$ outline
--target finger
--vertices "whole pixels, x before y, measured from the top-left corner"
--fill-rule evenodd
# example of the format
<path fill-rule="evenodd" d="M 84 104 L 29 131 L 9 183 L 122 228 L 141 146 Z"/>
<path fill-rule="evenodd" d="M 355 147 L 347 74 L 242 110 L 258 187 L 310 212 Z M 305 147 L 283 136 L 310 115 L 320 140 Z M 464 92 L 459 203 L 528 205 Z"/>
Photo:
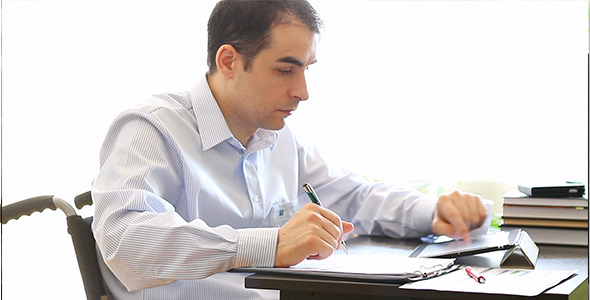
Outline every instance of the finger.
<path fill-rule="evenodd" d="M 453 205 L 457 209 L 458 209 L 464 222 L 469 230 L 473 230 L 481 227 L 486 219 L 487 213 L 485 206 L 481 197 L 480 196 L 468 193 L 464 193 L 460 191 L 454 191 L 452 193 L 442 196 L 440 200 L 447 205 Z"/>
<path fill-rule="evenodd" d="M 307 259 L 317 260 L 324 259 L 322 258 L 316 253 L 316 254 L 311 255 L 306 258 Z"/>
<path fill-rule="evenodd" d="M 343 228 L 342 221 L 338 215 L 330 210 L 325 208 L 322 208 L 320 212 L 321 212 L 322 216 L 326 218 L 326 220 L 330 222 L 331 224 L 336 226 L 337 230 L 337 231 L 334 236 L 337 238 L 341 236 L 343 231 Z"/>
<path fill-rule="evenodd" d="M 455 228 L 449 223 L 443 221 L 439 218 L 433 222 L 432 227 L 433 233 L 434 233 L 438 235 L 447 235 L 445 236 L 455 237 Z"/>
<path fill-rule="evenodd" d="M 332 253 L 337 245 L 337 243 L 333 237 L 322 228 L 321 222 L 325 222 L 325 218 L 320 215 L 317 211 L 317 204 L 312 206 L 305 207 L 294 215 L 293 218 L 279 229 L 279 236 L 277 244 L 277 252 L 275 260 L 275 266 L 280 267 L 287 267 L 300 262 L 310 256 L 317 255 L 320 257 L 327 257 Z"/>
<path fill-rule="evenodd" d="M 338 236 L 339 229 L 333 224 L 329 222 L 326 222 L 321 225 L 318 225 L 317 234 L 320 239 L 334 249 L 338 249 L 341 242 L 341 240 Z M 320 226 L 326 226 L 327 227 L 319 227 Z M 332 232 L 329 231 L 331 228 Z M 329 229 L 325 228 L 328 227 Z"/>
<path fill-rule="evenodd" d="M 468 209 L 466 211 L 462 211 L 463 217 L 470 230 L 478 228 L 482 225 L 485 220 L 487 214 L 483 201 L 480 196 L 469 194 L 463 194 L 463 199 L 456 199 L 456 206 L 462 207 L 466 207 Z"/>
<path fill-rule="evenodd" d="M 342 221 L 343 229 L 343 234 L 351 233 L 354 229 L 354 225 L 352 223 L 344 221 Z"/>
<path fill-rule="evenodd" d="M 440 205 L 437 207 L 438 217 L 442 224 L 437 225 L 445 231 L 445 235 L 448 235 L 457 238 L 469 239 L 469 227 L 465 222 L 463 216 L 461 212 L 454 203 L 450 202 L 450 203 L 442 201 L 444 202 L 439 202 Z"/>
<path fill-rule="evenodd" d="M 325 219 L 321 222 L 323 229 L 330 233 L 337 241 L 337 246 L 341 243 L 343 236 L 344 232 L 343 223 L 338 215 L 330 210 L 323 207 L 317 207 L 317 204 L 315 210 Z"/>
<path fill-rule="evenodd" d="M 323 222 L 319 222 L 324 230 L 329 233 L 334 240 L 326 236 L 321 237 L 328 243 L 332 245 L 333 241 L 335 249 L 340 249 L 341 247 L 342 241 L 345 233 L 349 233 L 354 229 L 354 225 L 351 223 L 342 221 L 338 215 L 332 211 L 323 207 L 319 207 L 318 205 L 308 207 L 309 204 L 303 207 L 305 208 L 318 213 L 324 218 Z"/>
<path fill-rule="evenodd" d="M 321 229 L 316 229 L 320 226 L 313 224 L 311 225 L 303 223 L 301 227 L 296 229 L 295 232 L 287 234 L 291 236 L 291 238 L 286 239 L 281 236 L 281 232 L 279 232 L 279 240 L 277 246 L 277 254 L 275 260 L 275 266 L 280 267 L 287 267 L 296 264 L 309 257 L 321 259 L 329 256 L 335 251 L 336 241 L 327 233 Z M 325 240 L 332 240 L 331 244 Z"/>
<path fill-rule="evenodd" d="M 304 225 L 309 228 L 309 234 L 316 237 L 320 239 L 334 249 L 338 249 L 337 248 L 340 242 L 339 240 L 340 232 L 340 228 L 327 219 L 319 212 L 312 211 L 306 215 L 306 221 Z M 324 245 L 315 245 L 315 247 L 319 247 Z M 316 249 L 309 249 L 312 250 Z"/>
<path fill-rule="evenodd" d="M 351 232 L 354 230 L 354 226 L 352 223 L 344 221 L 342 221 L 342 234 L 338 241 L 338 245 L 336 249 L 341 249 L 343 245 L 344 234 L 346 234 Z"/>
<path fill-rule="evenodd" d="M 487 210 L 480 197 L 476 197 L 477 211 L 478 220 L 474 220 L 475 224 L 474 228 L 478 228 L 481 227 L 486 219 L 487 215 Z"/>
<path fill-rule="evenodd" d="M 457 209 L 463 219 L 468 222 L 471 215 L 473 215 L 477 208 L 476 207 L 471 195 L 464 193 L 460 191 L 456 190 L 449 194 L 444 196 L 446 201 L 442 203 L 450 206 L 452 205 L 456 209 Z"/>
<path fill-rule="evenodd" d="M 314 253 L 317 258 L 322 259 L 327 257 L 331 255 L 334 251 L 340 247 L 341 241 L 325 230 L 317 225 L 317 227 L 315 231 L 306 244 L 310 247 L 307 251 L 310 253 Z"/>

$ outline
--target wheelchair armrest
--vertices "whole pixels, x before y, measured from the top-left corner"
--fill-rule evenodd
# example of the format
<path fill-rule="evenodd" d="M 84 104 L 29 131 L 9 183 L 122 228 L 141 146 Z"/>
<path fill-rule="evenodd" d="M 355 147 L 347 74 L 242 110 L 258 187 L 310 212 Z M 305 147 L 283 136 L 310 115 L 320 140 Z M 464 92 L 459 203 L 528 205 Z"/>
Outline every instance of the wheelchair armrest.
<path fill-rule="evenodd" d="M 77 208 L 80 209 L 85 206 L 88 205 L 92 205 L 93 203 L 92 197 L 90 191 L 89 191 L 75 197 L 74 202 Z"/>
<path fill-rule="evenodd" d="M 46 195 L 44 196 L 40 196 L 27 199 L 2 207 L 2 225 L 13 219 L 17 219 L 25 215 L 30 215 L 34 212 L 41 212 L 47 209 L 55 210 L 59 208 L 61 210 L 68 216 L 77 214 L 74 209 L 70 204 L 63 200 L 52 195 Z"/>

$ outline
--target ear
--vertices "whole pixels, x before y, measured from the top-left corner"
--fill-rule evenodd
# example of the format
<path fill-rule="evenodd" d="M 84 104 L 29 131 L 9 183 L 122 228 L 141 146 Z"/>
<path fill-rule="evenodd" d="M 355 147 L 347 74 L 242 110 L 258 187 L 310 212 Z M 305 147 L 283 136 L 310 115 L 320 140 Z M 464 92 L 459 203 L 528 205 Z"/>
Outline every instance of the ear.
<path fill-rule="evenodd" d="M 232 46 L 228 44 L 223 44 L 218 50 L 216 54 L 216 62 L 217 68 L 224 77 L 228 78 L 232 78 L 236 69 L 240 67 L 241 63 L 240 64 L 241 56 L 237 50 Z"/>

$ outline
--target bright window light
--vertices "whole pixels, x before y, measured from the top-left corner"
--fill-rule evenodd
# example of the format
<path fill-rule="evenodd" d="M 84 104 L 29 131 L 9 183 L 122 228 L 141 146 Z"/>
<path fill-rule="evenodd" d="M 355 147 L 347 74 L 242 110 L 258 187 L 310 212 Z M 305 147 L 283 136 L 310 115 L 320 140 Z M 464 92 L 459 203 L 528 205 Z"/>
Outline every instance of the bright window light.
<path fill-rule="evenodd" d="M 568 180 L 588 182 L 588 2 L 580 0 L 512 1 L 344 1 L 310 0 L 325 22 L 317 55 L 318 61 L 306 72 L 310 96 L 287 122 L 302 141 L 316 144 L 328 161 L 375 179 L 409 182 L 430 182 L 447 187 L 461 181 L 493 181 L 511 184 L 541 180 Z M 172 0 L 3 0 L 2 13 L 2 205 L 38 195 L 53 194 L 72 201 L 75 195 L 87 191 L 98 171 L 98 152 L 111 121 L 122 111 L 154 93 L 189 91 L 206 72 L 206 22 L 216 1 Z M 61 263 L 73 257 L 62 214 L 47 212 L 3 225 L 3 295 L 8 299 L 38 299 L 54 293 L 62 299 L 79 299 L 85 297 L 75 262 Z M 52 257 L 30 262 L 49 245 L 63 245 L 64 254 L 52 252 Z M 53 228 L 63 234 L 62 239 L 32 241 L 36 232 L 50 237 Z M 61 269 L 72 279 L 54 275 Z"/>

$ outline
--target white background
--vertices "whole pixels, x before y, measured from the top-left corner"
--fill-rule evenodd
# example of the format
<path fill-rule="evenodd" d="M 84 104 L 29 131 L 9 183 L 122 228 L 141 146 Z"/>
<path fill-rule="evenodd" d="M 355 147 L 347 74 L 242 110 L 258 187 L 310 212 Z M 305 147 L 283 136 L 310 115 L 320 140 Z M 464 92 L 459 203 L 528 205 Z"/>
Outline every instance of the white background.
<path fill-rule="evenodd" d="M 588 1 L 339 1 L 311 0 L 326 24 L 318 51 L 318 63 L 308 69 L 309 98 L 288 121 L 301 139 L 316 144 L 328 160 L 376 179 L 410 182 L 433 182 L 444 187 L 467 181 L 492 181 L 510 184 L 547 179 L 587 181 L 588 165 Z M 147 0 L 62 0 L 29 1 L 3 0 L 2 5 L 2 205 L 38 195 L 54 194 L 73 203 L 73 196 L 88 190 L 98 170 L 98 153 L 109 124 L 118 113 L 153 93 L 183 91 L 192 88 L 206 71 L 206 23 L 215 1 Z M 84 294 L 62 212 L 48 211 L 2 225 L 2 296 L 6 299 L 82 299 Z M 88 217 L 93 211 L 85 208 L 80 214 Z"/>

